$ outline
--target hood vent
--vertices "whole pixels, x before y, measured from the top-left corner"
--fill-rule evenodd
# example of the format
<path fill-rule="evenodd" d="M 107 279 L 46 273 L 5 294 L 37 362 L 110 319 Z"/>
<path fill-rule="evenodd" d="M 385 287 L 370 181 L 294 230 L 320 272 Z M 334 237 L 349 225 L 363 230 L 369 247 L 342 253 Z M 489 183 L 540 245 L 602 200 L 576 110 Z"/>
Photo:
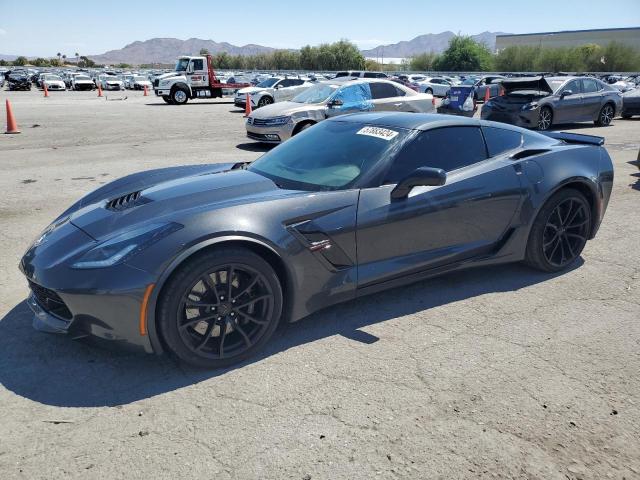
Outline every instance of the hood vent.
<path fill-rule="evenodd" d="M 116 198 L 111 200 L 106 203 L 106 208 L 110 210 L 119 211 L 134 207 L 141 202 L 137 202 L 141 195 L 141 191 L 137 191 Z"/>

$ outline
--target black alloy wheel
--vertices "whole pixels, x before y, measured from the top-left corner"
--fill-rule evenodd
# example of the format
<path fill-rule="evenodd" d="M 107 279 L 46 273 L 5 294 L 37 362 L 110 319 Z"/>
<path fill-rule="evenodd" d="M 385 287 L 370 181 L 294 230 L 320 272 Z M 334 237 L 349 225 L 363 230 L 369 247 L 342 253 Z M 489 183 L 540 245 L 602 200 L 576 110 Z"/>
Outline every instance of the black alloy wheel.
<path fill-rule="evenodd" d="M 263 107 L 269 105 L 273 103 L 273 100 L 268 96 L 264 96 L 262 97 L 261 97 L 257 105 L 258 108 Z"/>
<path fill-rule="evenodd" d="M 198 259 L 197 263 L 187 263 L 171 281 L 166 290 L 166 296 L 160 308 L 161 331 L 170 348 L 180 359 L 197 366 L 216 368 L 236 363 L 251 355 L 265 344 L 277 327 L 282 312 L 282 290 L 276 274 L 266 261 L 252 252 L 239 249 L 221 249 L 206 254 Z"/>
<path fill-rule="evenodd" d="M 609 104 L 605 104 L 600 111 L 598 118 L 595 123 L 599 126 L 609 126 L 614 118 L 615 113 L 614 108 Z"/>
<path fill-rule="evenodd" d="M 532 266 L 541 270 L 552 272 L 563 270 L 579 257 L 588 239 L 591 226 L 591 210 L 589 204 L 581 193 L 572 189 L 566 189 L 555 194 L 543 207 L 535 220 L 527 247 L 527 263 Z"/>

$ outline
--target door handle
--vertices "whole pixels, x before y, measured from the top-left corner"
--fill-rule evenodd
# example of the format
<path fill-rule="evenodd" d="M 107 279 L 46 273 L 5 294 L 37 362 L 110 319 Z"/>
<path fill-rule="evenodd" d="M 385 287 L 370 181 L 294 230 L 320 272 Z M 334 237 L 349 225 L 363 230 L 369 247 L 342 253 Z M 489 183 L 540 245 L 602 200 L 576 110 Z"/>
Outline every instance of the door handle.
<path fill-rule="evenodd" d="M 398 107 L 402 106 L 402 105 L 401 101 L 400 103 L 394 103 L 394 106 Z"/>

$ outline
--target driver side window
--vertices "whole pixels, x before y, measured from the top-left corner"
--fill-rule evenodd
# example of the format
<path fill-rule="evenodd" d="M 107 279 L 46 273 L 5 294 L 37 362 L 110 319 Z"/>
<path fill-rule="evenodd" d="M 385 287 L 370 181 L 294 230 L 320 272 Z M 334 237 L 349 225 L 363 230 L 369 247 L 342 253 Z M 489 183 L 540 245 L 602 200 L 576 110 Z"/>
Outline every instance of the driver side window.
<path fill-rule="evenodd" d="M 580 82 L 579 80 L 574 80 L 570 82 L 563 88 L 562 92 L 564 93 L 564 92 L 569 90 L 574 94 L 581 93 L 581 89 Z"/>
<path fill-rule="evenodd" d="M 200 71 L 204 70 L 203 60 L 201 59 L 194 59 L 193 62 L 193 70 L 196 71 Z"/>
<path fill-rule="evenodd" d="M 384 185 L 397 183 L 418 168 L 425 167 L 440 168 L 447 172 L 468 166 L 487 159 L 487 151 L 481 131 L 478 127 L 445 127 L 419 133 L 417 137 L 407 145 L 403 149 L 397 156 L 385 177 Z"/>

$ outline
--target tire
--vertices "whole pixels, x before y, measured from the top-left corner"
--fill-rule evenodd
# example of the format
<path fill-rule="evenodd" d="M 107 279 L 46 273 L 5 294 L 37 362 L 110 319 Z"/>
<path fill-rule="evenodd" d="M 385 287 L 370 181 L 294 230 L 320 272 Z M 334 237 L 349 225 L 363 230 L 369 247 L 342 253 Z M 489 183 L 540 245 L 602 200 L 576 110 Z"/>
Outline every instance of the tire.
<path fill-rule="evenodd" d="M 207 368 L 222 368 L 242 361 L 252 356 L 266 344 L 277 328 L 282 314 L 283 297 L 281 284 L 274 270 L 263 258 L 249 250 L 242 248 L 223 247 L 204 252 L 186 261 L 172 276 L 162 291 L 157 310 L 159 329 L 169 351 L 180 360 L 195 366 Z M 226 278 L 231 278 L 230 288 Z"/>
<path fill-rule="evenodd" d="M 266 96 L 261 97 L 259 101 L 258 100 L 257 108 L 263 107 L 271 104 L 274 103 L 272 98 L 268 96 L 264 95 Z"/>
<path fill-rule="evenodd" d="M 173 104 L 173 102 L 170 96 L 163 95 L 162 98 L 165 102 L 165 103 L 169 104 Z"/>
<path fill-rule="evenodd" d="M 610 103 L 606 103 L 601 109 L 595 122 L 596 125 L 601 127 L 610 125 L 615 115 L 615 109 Z"/>
<path fill-rule="evenodd" d="M 546 131 L 550 129 L 553 123 L 553 114 L 552 110 L 548 107 L 543 107 L 540 109 L 537 127 L 539 131 Z"/>
<path fill-rule="evenodd" d="M 294 136 L 309 128 L 315 124 L 313 123 L 305 123 L 298 129 L 293 132 L 292 136 Z"/>
<path fill-rule="evenodd" d="M 579 257 L 585 245 L 591 230 L 592 216 L 590 205 L 584 195 L 575 189 L 568 188 L 561 190 L 552 196 L 543 206 L 536 217 L 527 242 L 525 263 L 531 267 L 546 272 L 556 272 L 566 269 Z"/>
<path fill-rule="evenodd" d="M 180 87 L 173 89 L 170 96 L 172 101 L 172 104 L 177 105 L 183 105 L 187 103 L 189 98 L 189 93 L 185 88 Z"/>
<path fill-rule="evenodd" d="M 426 94 L 430 94 L 433 95 L 433 91 L 432 88 L 427 88 L 425 91 Z"/>

